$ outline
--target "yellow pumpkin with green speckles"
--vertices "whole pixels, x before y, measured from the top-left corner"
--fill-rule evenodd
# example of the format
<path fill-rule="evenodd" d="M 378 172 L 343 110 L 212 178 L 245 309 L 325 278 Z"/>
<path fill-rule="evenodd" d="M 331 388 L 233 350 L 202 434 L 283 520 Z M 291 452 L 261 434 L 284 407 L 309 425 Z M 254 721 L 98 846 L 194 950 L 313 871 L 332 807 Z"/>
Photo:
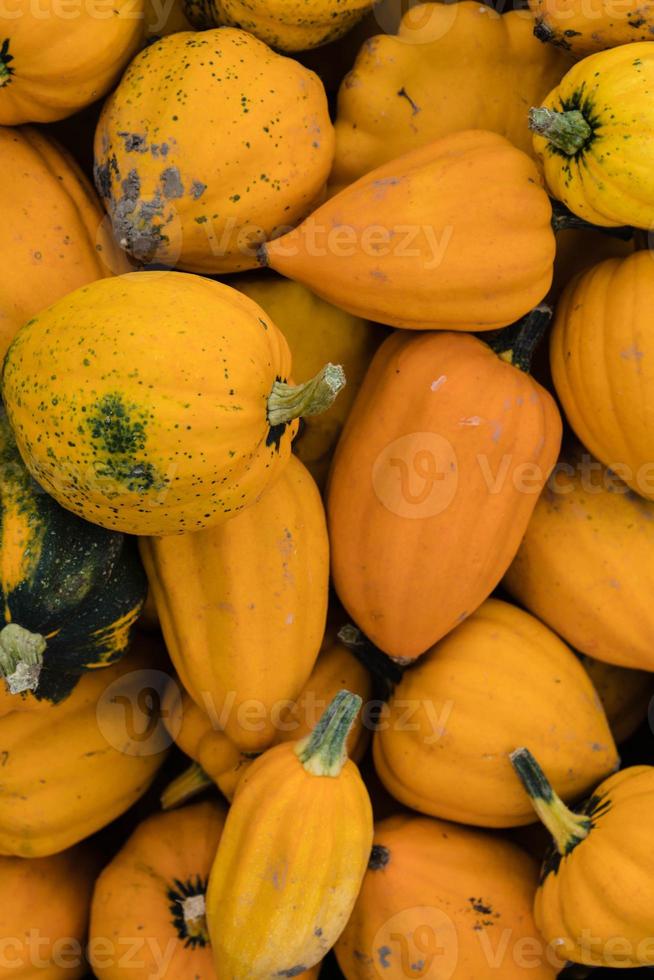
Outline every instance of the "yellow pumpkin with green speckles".
<path fill-rule="evenodd" d="M 153 43 L 134 60 L 101 114 L 95 141 L 95 182 L 110 215 L 117 240 L 137 261 L 162 264 L 198 273 L 221 273 L 257 267 L 256 248 L 279 229 L 288 229 L 307 216 L 322 197 L 333 158 L 334 136 L 324 89 L 317 75 L 293 60 L 282 57 L 243 30 L 226 28 L 173 34 Z"/>
<path fill-rule="evenodd" d="M 135 534 L 163 535 L 195 530 L 225 521 L 256 501 L 287 463 L 299 416 L 326 408 L 344 381 L 342 369 L 329 365 L 307 385 L 287 385 L 291 356 L 283 335 L 256 304 L 229 286 L 195 276 L 171 272 L 144 272 L 100 280 L 69 295 L 23 326 L 8 352 L 3 373 L 3 395 L 19 449 L 31 474 L 62 506 L 103 527 Z"/>

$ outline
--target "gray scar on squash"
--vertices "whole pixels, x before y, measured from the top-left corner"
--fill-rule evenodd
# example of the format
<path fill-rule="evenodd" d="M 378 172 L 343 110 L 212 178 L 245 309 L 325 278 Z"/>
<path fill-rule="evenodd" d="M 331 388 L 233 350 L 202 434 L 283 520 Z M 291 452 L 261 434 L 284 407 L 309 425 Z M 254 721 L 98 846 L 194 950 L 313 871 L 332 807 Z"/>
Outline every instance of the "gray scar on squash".
<path fill-rule="evenodd" d="M 184 193 L 184 188 L 179 170 L 175 167 L 169 167 L 161 173 L 160 178 L 163 190 L 163 194 L 166 199 L 177 199 L 182 197 Z"/>

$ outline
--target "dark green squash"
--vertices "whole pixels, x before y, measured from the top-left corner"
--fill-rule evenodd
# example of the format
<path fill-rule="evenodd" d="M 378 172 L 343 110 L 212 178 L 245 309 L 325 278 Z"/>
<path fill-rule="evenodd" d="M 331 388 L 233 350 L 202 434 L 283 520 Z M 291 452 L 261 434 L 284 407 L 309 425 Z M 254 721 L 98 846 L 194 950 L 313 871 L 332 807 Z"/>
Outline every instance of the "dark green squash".
<path fill-rule="evenodd" d="M 31 690 L 38 699 L 59 702 L 71 692 L 82 672 L 110 664 L 121 657 L 129 645 L 131 631 L 145 599 L 146 582 L 134 540 L 86 522 L 60 507 L 28 474 L 16 447 L 4 412 L 0 417 L 0 627 L 0 677 L 4 677 L 11 694 Z"/>

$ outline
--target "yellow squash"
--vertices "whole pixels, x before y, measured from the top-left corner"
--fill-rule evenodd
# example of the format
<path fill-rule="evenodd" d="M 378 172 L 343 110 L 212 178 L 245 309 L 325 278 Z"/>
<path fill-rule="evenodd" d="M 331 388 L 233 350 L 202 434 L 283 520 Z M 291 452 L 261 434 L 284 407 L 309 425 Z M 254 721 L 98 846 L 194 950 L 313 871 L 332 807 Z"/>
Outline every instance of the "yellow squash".
<path fill-rule="evenodd" d="M 280 705 L 296 698 L 311 674 L 324 635 L 328 598 L 329 550 L 324 510 L 317 487 L 301 462 L 292 456 L 276 484 L 253 506 L 220 527 L 178 538 L 149 538 L 142 541 L 141 552 L 170 656 L 184 685 L 196 703 L 221 719 L 221 727 L 242 750 L 256 753 L 274 742 L 275 720 Z"/>
<path fill-rule="evenodd" d="M 95 138 L 95 181 L 110 215 L 117 240 L 137 261 L 161 263 L 194 272 L 219 273 L 257 267 L 256 247 L 281 228 L 288 229 L 307 215 L 322 196 L 333 158 L 334 137 L 324 89 L 318 77 L 294 60 L 280 56 L 248 33 L 230 27 L 207 31 L 175 33 L 151 44 L 134 60 L 103 109 Z"/>
<path fill-rule="evenodd" d="M 544 864 L 534 910 L 536 923 L 545 940 L 556 948 L 562 959 L 594 966 L 625 968 L 654 965 L 654 907 L 651 900 L 654 859 L 652 851 L 652 814 L 654 810 L 654 767 L 636 766 L 622 770 L 601 783 L 586 802 L 574 812 L 566 807 L 547 780 L 551 773 L 545 765 L 545 774 L 529 749 L 521 748 L 512 753 L 513 765 L 536 812 L 552 835 L 554 844 Z"/>
<path fill-rule="evenodd" d="M 528 738 L 547 766 L 557 790 L 565 800 L 576 799 L 619 764 L 615 746 L 601 703 L 587 674 L 570 649 L 534 617 L 502 601 L 491 599 L 405 672 L 391 698 L 373 742 L 376 769 L 387 789 L 402 803 L 425 814 L 489 828 L 517 826 L 533 821 L 533 813 L 512 772 L 509 755 L 515 745 Z"/>
<path fill-rule="evenodd" d="M 576 452 L 560 462 L 538 501 L 516 556 L 503 581 L 512 596 L 565 639 L 575 649 L 594 658 L 624 667 L 654 671 L 654 652 L 649 638 L 654 630 L 654 611 L 650 597 L 654 586 L 654 502 L 640 498 L 589 455 Z"/>
<path fill-rule="evenodd" d="M 543 99 L 573 63 L 571 57 L 553 47 L 541 45 L 533 36 L 534 21 L 528 12 L 521 10 L 499 15 L 492 7 L 464 0 L 456 4 L 430 3 L 410 6 L 403 18 L 396 37 L 386 32 L 365 42 L 350 73 L 345 78 L 340 89 L 336 124 L 336 153 L 330 184 L 337 191 L 384 163 L 453 132 L 468 129 L 488 129 L 498 133 L 526 152 L 533 152 L 525 109 Z"/>
<path fill-rule="evenodd" d="M 607 227 L 627 225 L 649 230 L 654 222 L 654 106 L 650 93 L 654 84 L 654 49 L 649 41 L 615 47 L 592 55 L 575 65 L 541 103 L 530 111 L 530 126 L 535 133 L 534 149 L 542 161 L 546 182 L 551 192 L 577 216 L 593 224 Z"/>
<path fill-rule="evenodd" d="M 342 370 L 330 368 L 307 386 L 289 387 L 290 353 L 284 337 L 256 304 L 232 288 L 200 277 L 164 271 L 136 273 L 102 280 L 74 292 L 26 324 L 13 342 L 4 367 L 3 396 L 21 455 L 35 479 L 65 507 L 92 522 L 127 533 L 164 535 L 194 530 L 225 521 L 256 501 L 268 484 L 278 477 L 289 457 L 299 415 L 327 407 L 344 381 Z"/>
<path fill-rule="evenodd" d="M 346 757 L 345 744 L 352 723 L 362 701 L 345 690 L 336 697 L 310 736 L 295 743 L 286 743 L 270 749 L 253 764 L 243 778 L 229 813 L 211 874 L 207 896 L 207 918 L 218 977 L 239 980 L 264 980 L 271 977 L 294 977 L 318 963 L 340 935 L 352 911 L 369 859 L 373 833 L 371 803 L 356 766 Z"/>
<path fill-rule="evenodd" d="M 579 58 L 604 49 L 636 42 L 650 41 L 654 32 L 654 4 L 649 0 L 570 0 L 529 0 L 529 5 L 536 19 L 535 34 L 541 41 L 565 50 Z"/>

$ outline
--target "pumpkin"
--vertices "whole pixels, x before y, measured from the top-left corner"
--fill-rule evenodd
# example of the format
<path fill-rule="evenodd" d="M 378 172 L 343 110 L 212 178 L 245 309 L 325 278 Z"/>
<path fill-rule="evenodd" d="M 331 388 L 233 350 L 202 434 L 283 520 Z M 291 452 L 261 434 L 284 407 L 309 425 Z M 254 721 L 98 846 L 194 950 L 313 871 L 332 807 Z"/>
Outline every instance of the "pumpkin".
<path fill-rule="evenodd" d="M 654 671 L 654 653 L 648 638 L 654 627 L 654 618 L 649 594 L 654 585 L 654 503 L 635 496 L 619 479 L 586 454 L 574 453 L 564 457 L 539 500 L 515 558 L 503 581 L 509 593 L 582 653 L 618 666 Z M 598 328 L 595 348 L 601 350 Z"/>
<path fill-rule="evenodd" d="M 157 648 L 142 635 L 134 653 L 107 669 L 84 674 L 67 700 L 55 705 L 37 699 L 30 692 L 17 699 L 0 687 L 0 764 L 2 768 L 2 792 L 0 796 L 0 854 L 27 857 L 47 856 L 70 847 L 105 826 L 131 806 L 146 791 L 163 760 L 170 739 L 158 721 L 161 681 L 167 676 L 157 669 Z"/>
<path fill-rule="evenodd" d="M 584 804 L 574 812 L 568 809 L 556 793 L 538 762 L 528 749 L 522 747 L 512 754 L 513 765 L 536 812 L 552 835 L 554 845 L 544 864 L 534 910 L 536 923 L 545 940 L 555 945 L 563 959 L 595 966 L 628 967 L 654 965 L 651 832 L 654 803 L 654 768 L 645 765 L 627 768 L 603 781 Z"/>
<path fill-rule="evenodd" d="M 534 147 L 543 164 L 546 182 L 551 192 L 576 215 L 592 224 L 608 227 L 627 225 L 648 230 L 654 221 L 654 157 L 649 136 L 654 120 L 648 86 L 654 84 L 654 53 L 648 41 L 599 52 L 574 65 L 538 107 L 530 110 L 530 126 L 534 132 Z"/>
<path fill-rule="evenodd" d="M 534 33 L 539 40 L 568 51 L 578 58 L 606 49 L 635 42 L 650 41 L 654 32 L 654 5 L 648 0 L 626 0 L 616 4 L 610 0 L 528 0 L 536 21 Z"/>
<path fill-rule="evenodd" d="M 589 677 L 570 649 L 549 629 L 527 613 L 503 601 L 491 599 L 405 673 L 392 696 L 373 741 L 375 767 L 386 787 L 401 803 L 428 815 L 484 827 L 511 827 L 532 822 L 533 813 L 512 772 L 508 753 L 527 736 L 548 768 L 557 791 L 567 801 L 582 795 L 618 766 L 617 752 L 603 708 Z"/>
<path fill-rule="evenodd" d="M 162 797 L 163 808 L 175 806 L 215 783 L 226 798 L 231 801 L 241 778 L 253 761 L 253 756 L 241 752 L 220 728 L 220 718 L 208 704 L 203 711 L 185 692 L 180 701 L 177 686 L 171 685 L 163 701 L 163 715 L 166 726 L 181 749 L 194 760 L 193 765 L 167 787 Z M 364 705 L 368 705 L 372 692 L 371 677 L 366 669 L 340 642 L 328 642 L 322 649 L 309 679 L 294 703 L 280 705 L 275 720 L 275 745 L 294 740 L 309 735 L 318 720 L 316 713 L 321 714 L 341 689 L 347 689 L 360 696 Z M 358 763 L 368 744 L 368 729 L 358 717 L 354 722 L 347 741 L 348 756 Z"/>
<path fill-rule="evenodd" d="M 551 208 L 533 161 L 495 133 L 468 130 L 442 138 L 376 169 L 322 205 L 304 224 L 260 248 L 260 262 L 307 286 L 324 299 L 362 318 L 411 329 L 487 330 L 513 323 L 543 298 L 551 284 L 555 244 L 551 221 Z"/>
<path fill-rule="evenodd" d="M 103 222 L 103 215 L 92 188 L 71 157 L 53 141 L 34 128 L 11 129 L 0 127 L 0 162 L 4 176 L 0 186 L 0 205 L 5 221 L 0 237 L 0 357 L 4 355 L 16 332 L 30 317 L 74 289 L 96 279 L 128 270 L 124 255 L 115 245 Z"/>
<path fill-rule="evenodd" d="M 53 0 L 37 6 L 26 0 L 9 0 L 3 11 L 3 20 L 0 32 L 0 125 L 16 125 L 32 122 L 48 123 L 65 118 L 102 97 L 113 85 L 142 42 L 144 27 L 144 0 L 112 0 L 111 9 L 101 2 L 80 4 L 66 11 Z"/>
<path fill-rule="evenodd" d="M 483 832 L 405 813 L 385 819 L 375 826 L 373 848 L 361 890 L 352 915 L 334 950 L 346 980 L 377 980 L 381 973 L 390 980 L 404 980 L 408 977 L 440 976 L 458 980 L 489 980 L 500 975 L 503 980 L 526 977 L 536 980 L 554 980 L 557 971 L 552 967 L 533 920 L 532 907 L 538 880 L 538 865 L 516 845 Z M 506 930 L 510 943 L 500 943 L 497 933 Z"/>
<path fill-rule="evenodd" d="M 648 365 L 654 348 L 649 339 L 649 303 L 654 297 L 654 267 L 650 251 L 637 252 L 623 259 L 613 259 L 602 262 L 571 282 L 559 302 L 551 338 L 550 355 L 553 380 L 567 419 L 580 440 L 587 449 L 641 496 L 654 500 L 652 469 L 654 442 L 651 434 L 654 417 L 647 401 L 647 392 L 654 376 Z"/>
<path fill-rule="evenodd" d="M 416 658 L 476 609 L 497 585 L 516 552 L 540 492 L 557 458 L 561 435 L 560 417 L 551 396 L 523 371 L 497 355 L 485 343 L 467 334 L 397 332 L 384 342 L 372 362 L 336 450 L 327 491 L 333 581 L 340 600 L 363 632 L 384 652 L 404 663 Z M 541 316 L 535 313 L 524 328 L 527 333 Z"/>
<path fill-rule="evenodd" d="M 502 15 L 471 0 L 464 0 L 456 4 L 428 3 L 411 6 L 404 15 L 396 37 L 388 32 L 365 41 L 350 73 L 346 76 L 339 91 L 336 130 L 336 152 L 330 183 L 337 191 L 384 163 L 454 132 L 469 129 L 484 129 L 499 133 L 524 152 L 533 153 L 525 108 L 542 100 L 573 63 L 569 56 L 553 47 L 540 45 L 533 36 L 534 19 L 525 11 L 511 11 Z"/>
<path fill-rule="evenodd" d="M 344 690 L 337 695 L 311 734 L 298 742 L 275 746 L 254 762 L 242 779 L 227 819 L 210 877 L 207 898 L 207 919 L 217 975 L 237 979 L 298 975 L 318 963 L 330 949 L 347 923 L 364 876 L 372 842 L 372 813 L 369 797 L 355 764 L 346 757 L 345 745 L 352 722 L 362 703 L 359 697 Z"/>
<path fill-rule="evenodd" d="M 618 745 L 628 740 L 648 717 L 648 709 L 654 695 L 654 674 L 646 671 L 624 668 L 582 655 L 580 660 L 590 677 L 603 705 L 615 741 Z"/>
<path fill-rule="evenodd" d="M 16 694 L 30 689 L 38 700 L 59 701 L 71 691 L 82 672 L 110 664 L 125 652 L 145 597 L 146 582 L 134 541 L 79 520 L 61 507 L 34 482 L 21 461 L 4 414 L 0 418 L 0 583 L 2 614 L 0 633 L 0 677 L 5 678 L 9 692 Z"/>
<path fill-rule="evenodd" d="M 330 359 L 342 365 L 348 382 L 332 407 L 319 415 L 306 417 L 293 445 L 294 452 L 308 469 L 320 488 L 324 488 L 333 451 L 372 357 L 382 339 L 380 327 L 352 315 L 322 300 L 301 284 L 277 277 L 259 274 L 236 279 L 233 284 L 258 304 L 282 331 L 291 349 L 294 371 L 298 377 L 311 377 Z"/>
<path fill-rule="evenodd" d="M 183 0 L 186 13 L 193 24 L 204 29 L 225 24 L 241 28 L 275 48 L 285 51 L 305 51 L 337 40 L 349 31 L 373 6 L 374 0 L 211 0 Z"/>
<path fill-rule="evenodd" d="M 229 519 L 255 501 L 286 465 L 300 415 L 327 407 L 344 381 L 341 370 L 329 367 L 308 385 L 289 386 L 290 354 L 285 339 L 257 305 L 232 288 L 200 277 L 168 272 L 143 272 L 101 280 L 74 292 L 46 310 L 23 327 L 12 344 L 4 366 L 3 395 L 20 451 L 34 478 L 66 508 L 102 527 L 137 534 L 163 535 L 199 529 Z"/>
<path fill-rule="evenodd" d="M 28 860 L 16 857 L 0 857 L 0 878 L 5 896 L 0 909 L 0 935 L 2 939 L 2 957 L 0 961 L 0 979 L 31 980 L 37 977 L 47 980 L 78 980 L 86 975 L 86 963 L 83 950 L 87 931 L 88 913 L 96 872 L 95 856 L 83 846 L 56 855 Z"/>
<path fill-rule="evenodd" d="M 221 717 L 223 731 L 244 751 L 257 752 L 271 744 L 275 736 L 275 717 L 278 706 L 296 698 L 311 674 L 324 634 L 328 600 L 329 548 L 323 504 L 314 482 L 300 461 L 292 457 L 274 487 L 251 507 L 222 526 L 179 538 L 148 538 L 141 541 L 141 552 L 157 607 L 167 648 L 183 685 L 197 703 Z"/>
<path fill-rule="evenodd" d="M 136 57 L 102 111 L 95 139 L 95 181 L 111 218 L 116 239 L 137 261 L 162 264 L 202 274 L 235 271 L 257 267 L 256 247 L 279 228 L 288 228 L 306 216 L 323 193 L 333 158 L 334 138 L 324 89 L 318 77 L 295 61 L 278 55 L 249 34 L 230 27 L 208 31 L 175 33 L 153 43 Z"/>

